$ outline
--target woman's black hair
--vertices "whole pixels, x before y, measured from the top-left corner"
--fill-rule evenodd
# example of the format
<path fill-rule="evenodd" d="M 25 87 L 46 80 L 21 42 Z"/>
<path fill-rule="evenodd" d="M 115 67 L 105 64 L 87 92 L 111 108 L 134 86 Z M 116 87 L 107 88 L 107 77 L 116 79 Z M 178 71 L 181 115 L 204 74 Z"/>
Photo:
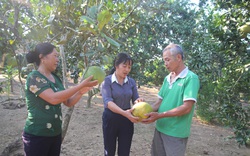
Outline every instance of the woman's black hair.
<path fill-rule="evenodd" d="M 45 43 L 41 43 L 37 44 L 34 51 L 29 51 L 26 55 L 26 59 L 28 63 L 37 63 L 35 64 L 39 66 L 41 61 L 39 60 L 42 59 L 38 56 L 41 54 L 43 56 L 45 56 L 51 53 L 52 53 L 53 49 L 56 48 L 55 46 L 50 43 L 46 42 Z"/>
<path fill-rule="evenodd" d="M 129 63 L 130 61 L 132 66 L 133 62 L 133 61 L 131 57 L 126 53 L 119 53 L 115 59 L 114 58 L 113 64 L 113 68 L 111 70 L 109 74 L 110 74 L 110 75 L 114 73 L 116 68 L 115 67 L 120 65 L 121 63 L 125 63 L 129 61 Z"/>

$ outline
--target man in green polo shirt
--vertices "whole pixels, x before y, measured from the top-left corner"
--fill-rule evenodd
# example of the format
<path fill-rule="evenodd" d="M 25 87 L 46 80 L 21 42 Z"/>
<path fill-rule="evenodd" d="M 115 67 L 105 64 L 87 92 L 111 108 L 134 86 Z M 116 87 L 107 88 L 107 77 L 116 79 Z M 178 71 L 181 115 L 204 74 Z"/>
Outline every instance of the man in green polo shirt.
<path fill-rule="evenodd" d="M 158 94 L 159 98 L 153 105 L 154 112 L 147 114 L 149 118 L 142 121 L 144 123 L 151 123 L 156 121 L 156 127 L 152 145 L 151 156 L 184 156 L 188 139 L 190 135 L 190 129 L 194 112 L 196 102 L 200 85 L 198 76 L 187 68 L 184 63 L 184 54 L 182 49 L 179 45 L 173 44 L 169 44 L 163 51 L 163 57 L 164 63 L 167 69 L 170 73 L 164 80 L 163 84 Z"/>

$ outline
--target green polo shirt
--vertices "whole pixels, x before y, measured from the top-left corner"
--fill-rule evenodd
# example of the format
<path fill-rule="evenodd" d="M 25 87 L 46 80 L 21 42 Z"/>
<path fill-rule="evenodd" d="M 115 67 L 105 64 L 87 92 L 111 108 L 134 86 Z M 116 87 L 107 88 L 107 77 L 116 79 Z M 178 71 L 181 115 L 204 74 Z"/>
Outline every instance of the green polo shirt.
<path fill-rule="evenodd" d="M 39 72 L 37 71 L 32 71 L 28 76 L 26 82 L 25 88 L 26 98 L 26 102 L 28 113 L 24 130 L 27 133 L 32 134 L 38 136 L 55 136 L 60 134 L 62 130 L 62 117 L 61 106 L 60 104 L 54 105 L 51 104 L 44 100 L 38 96 L 41 93 L 45 90 L 50 88 L 55 92 L 59 91 L 64 90 L 64 87 L 60 79 L 55 75 L 53 75 L 55 79 L 55 83 L 52 82 Z"/>
<path fill-rule="evenodd" d="M 161 98 L 162 102 L 158 110 L 159 113 L 165 112 L 173 109 L 182 105 L 184 101 L 191 100 L 197 102 L 198 91 L 200 87 L 199 80 L 198 76 L 191 71 L 186 68 L 177 76 L 177 78 L 171 84 L 170 81 L 170 74 L 165 78 L 162 86 L 158 94 L 159 98 Z M 185 115 L 176 117 L 168 117 L 162 118 L 157 120 L 156 125 L 156 129 L 161 132 L 167 135 L 175 137 L 184 138 L 188 137 L 190 134 L 190 129 L 195 106 L 193 105 L 191 112 Z"/>

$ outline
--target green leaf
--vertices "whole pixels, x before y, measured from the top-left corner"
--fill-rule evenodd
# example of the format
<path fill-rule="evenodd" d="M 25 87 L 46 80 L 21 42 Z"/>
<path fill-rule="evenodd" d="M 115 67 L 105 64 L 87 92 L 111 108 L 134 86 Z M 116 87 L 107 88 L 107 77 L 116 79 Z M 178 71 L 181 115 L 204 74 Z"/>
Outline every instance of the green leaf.
<path fill-rule="evenodd" d="M 94 20 L 91 18 L 87 16 L 84 15 L 80 17 L 80 21 L 82 21 L 86 23 L 95 24 L 95 20 Z"/>
<path fill-rule="evenodd" d="M 89 32 L 90 32 L 95 35 L 97 35 L 97 31 L 95 29 L 88 27 L 80 27 L 79 30 L 80 31 L 84 33 Z"/>
<path fill-rule="evenodd" d="M 62 40 L 57 43 L 59 45 L 63 45 L 67 43 L 67 40 Z"/>
<path fill-rule="evenodd" d="M 108 56 L 109 55 L 104 55 L 103 57 L 102 55 L 103 63 L 106 64 L 112 64 L 113 60 L 112 57 Z"/>
<path fill-rule="evenodd" d="M 17 67 L 17 62 L 15 57 L 12 57 L 8 58 L 7 62 L 7 66 L 16 67 Z"/>
<path fill-rule="evenodd" d="M 103 33 L 101 33 L 101 36 L 107 39 L 108 42 L 113 45 L 119 48 L 120 46 L 120 44 L 111 38 L 107 36 Z"/>
<path fill-rule="evenodd" d="M 98 27 L 100 31 L 102 30 L 105 25 L 109 22 L 112 16 L 112 15 L 108 10 L 104 10 L 100 13 L 99 13 L 97 18 L 98 22 Z"/>
<path fill-rule="evenodd" d="M 93 18 L 96 18 L 97 12 L 98 11 L 97 6 L 92 6 L 90 9 L 89 7 L 87 11 L 87 15 L 88 15 Z"/>

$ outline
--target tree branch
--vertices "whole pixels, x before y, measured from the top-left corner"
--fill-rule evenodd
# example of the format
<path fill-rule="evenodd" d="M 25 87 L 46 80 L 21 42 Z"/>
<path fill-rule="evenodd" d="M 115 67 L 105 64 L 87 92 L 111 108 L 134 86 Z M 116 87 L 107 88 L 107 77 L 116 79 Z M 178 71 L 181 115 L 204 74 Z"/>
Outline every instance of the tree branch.
<path fill-rule="evenodd" d="M 139 0 L 138 4 L 132 9 L 126 18 L 125 18 L 120 22 L 116 24 L 112 27 L 111 27 L 110 31 L 111 30 L 119 25 L 128 19 L 129 15 L 130 17 L 131 15 L 137 7 L 141 4 L 142 0 Z"/>

